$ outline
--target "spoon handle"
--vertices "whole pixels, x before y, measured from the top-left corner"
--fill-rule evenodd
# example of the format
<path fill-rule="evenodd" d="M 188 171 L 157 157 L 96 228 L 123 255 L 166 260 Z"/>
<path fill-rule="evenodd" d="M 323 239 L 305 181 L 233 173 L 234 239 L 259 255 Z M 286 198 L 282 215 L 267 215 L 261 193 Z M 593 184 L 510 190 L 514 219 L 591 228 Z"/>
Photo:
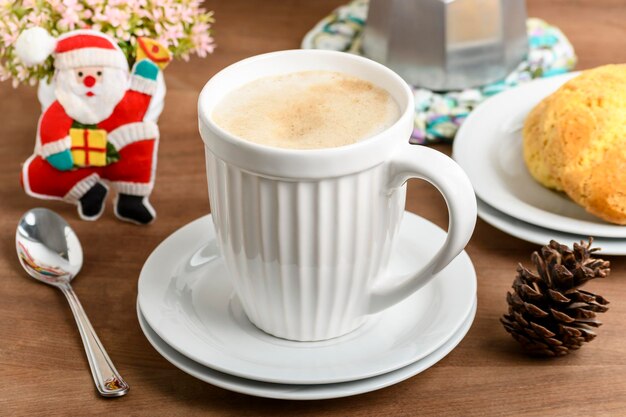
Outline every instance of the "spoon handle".
<path fill-rule="evenodd" d="M 76 320 L 96 387 L 101 396 L 108 397 L 116 397 L 125 395 L 130 389 L 129 385 L 124 381 L 116 369 L 97 336 L 83 308 L 71 286 L 68 284 L 60 287 L 67 299 Z"/>

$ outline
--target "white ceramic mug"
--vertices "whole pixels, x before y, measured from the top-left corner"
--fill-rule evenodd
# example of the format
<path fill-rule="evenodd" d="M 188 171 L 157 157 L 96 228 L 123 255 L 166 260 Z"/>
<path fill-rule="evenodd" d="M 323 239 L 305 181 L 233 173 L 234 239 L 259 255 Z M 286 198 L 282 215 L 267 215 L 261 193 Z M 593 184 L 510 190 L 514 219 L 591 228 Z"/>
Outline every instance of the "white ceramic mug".
<path fill-rule="evenodd" d="M 429 281 L 461 252 L 470 238 L 476 221 L 476 201 L 470 181 L 460 167 L 444 154 L 423 146 L 410 145 L 408 141 L 413 127 L 414 103 L 412 91 L 399 76 L 386 67 L 368 59 L 345 53 L 315 50 L 292 50 L 270 53 L 249 58 L 223 69 L 206 84 L 199 98 L 199 127 L 205 146 L 210 201 L 218 242 L 236 292 L 249 319 L 259 328 L 281 338 L 302 341 L 323 340 L 343 335 L 359 327 L 368 315 L 382 310 L 406 298 Z M 236 137 L 220 128 L 212 121 L 211 114 L 226 94 L 247 83 L 262 77 L 308 70 L 338 71 L 367 80 L 387 90 L 400 106 L 401 116 L 392 126 L 375 136 L 348 146 L 311 150 L 296 150 L 259 145 Z M 442 248 L 422 269 L 408 276 L 386 276 L 385 271 L 404 211 L 406 190 L 405 182 L 410 178 L 422 178 L 432 183 L 443 194 L 449 209 L 448 236 Z"/>

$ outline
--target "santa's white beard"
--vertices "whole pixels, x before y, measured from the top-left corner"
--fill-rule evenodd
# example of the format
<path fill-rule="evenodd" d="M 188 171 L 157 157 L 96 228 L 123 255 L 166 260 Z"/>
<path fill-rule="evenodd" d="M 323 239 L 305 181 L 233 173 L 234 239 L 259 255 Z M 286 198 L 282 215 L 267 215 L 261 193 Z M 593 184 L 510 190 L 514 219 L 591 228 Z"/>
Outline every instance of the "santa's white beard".
<path fill-rule="evenodd" d="M 127 72 L 121 69 L 104 67 L 102 71 L 102 78 L 93 86 L 88 88 L 77 80 L 74 71 L 70 69 L 57 71 L 55 82 L 55 95 L 67 114 L 74 120 L 84 124 L 96 124 L 108 118 L 127 91 L 129 83 L 129 77 Z M 94 95 L 89 97 L 85 94 L 89 91 Z"/>

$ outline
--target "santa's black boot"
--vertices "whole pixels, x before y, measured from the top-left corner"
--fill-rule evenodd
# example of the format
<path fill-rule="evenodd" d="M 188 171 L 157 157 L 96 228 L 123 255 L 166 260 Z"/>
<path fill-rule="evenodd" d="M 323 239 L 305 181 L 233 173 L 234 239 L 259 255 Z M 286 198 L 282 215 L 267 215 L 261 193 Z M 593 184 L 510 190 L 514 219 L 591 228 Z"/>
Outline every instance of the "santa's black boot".
<path fill-rule="evenodd" d="M 156 216 L 156 212 L 149 202 L 148 197 L 123 194 L 118 194 L 115 206 L 115 215 L 122 220 L 144 225 L 152 222 Z"/>
<path fill-rule="evenodd" d="M 78 209 L 80 217 L 86 220 L 95 220 L 99 218 L 103 212 L 106 198 L 109 189 L 104 185 L 100 183 L 96 183 L 93 187 L 86 192 L 78 201 Z"/>

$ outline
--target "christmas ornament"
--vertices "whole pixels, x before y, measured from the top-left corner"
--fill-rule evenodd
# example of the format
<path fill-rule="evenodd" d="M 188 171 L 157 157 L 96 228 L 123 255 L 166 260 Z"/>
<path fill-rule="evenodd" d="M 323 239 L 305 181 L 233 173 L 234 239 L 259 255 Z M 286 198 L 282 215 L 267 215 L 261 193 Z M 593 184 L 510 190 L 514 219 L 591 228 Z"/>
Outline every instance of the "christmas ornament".
<path fill-rule="evenodd" d="M 171 56 L 169 50 L 165 48 L 155 40 L 143 37 L 139 37 L 138 40 L 138 45 L 136 57 L 137 61 L 139 61 L 147 58 L 158 65 L 162 71 L 171 61 Z"/>
<path fill-rule="evenodd" d="M 30 28 L 20 35 L 15 46 L 17 54 L 26 65 L 38 65 L 52 56 L 55 69 L 54 75 L 56 100 L 44 110 L 38 125 L 35 152 L 23 165 L 21 183 L 28 194 L 37 198 L 62 200 L 77 205 L 80 217 L 86 220 L 95 220 L 102 214 L 109 189 L 113 188 L 117 192 L 113 209 L 119 219 L 146 225 L 155 219 L 156 214 L 148 199 L 154 185 L 154 181 L 159 130 L 156 122 L 144 118 L 156 89 L 160 67 L 169 62 L 170 56 L 166 48 L 154 41 L 149 43 L 160 51 L 158 64 L 152 61 L 152 55 L 147 54 L 137 61 L 130 72 L 126 57 L 113 38 L 94 30 L 77 30 L 66 33 L 55 39 L 41 28 Z"/>
<path fill-rule="evenodd" d="M 512 335 L 528 353 L 543 356 L 562 356 L 581 347 L 583 343 L 593 340 L 596 336 L 594 329 L 602 324 L 596 319 L 597 314 L 608 310 L 608 301 L 600 296 L 578 288 L 591 279 L 606 277 L 610 271 L 608 261 L 592 257 L 599 248 L 591 248 L 592 238 L 588 242 L 574 243 L 574 250 L 553 240 L 539 252 L 534 252 L 530 258 L 537 271 L 532 272 L 520 264 L 517 269 L 517 275 L 513 283 L 513 292 L 506 293 L 510 311 L 502 317 L 501 321 L 506 331 Z"/>

